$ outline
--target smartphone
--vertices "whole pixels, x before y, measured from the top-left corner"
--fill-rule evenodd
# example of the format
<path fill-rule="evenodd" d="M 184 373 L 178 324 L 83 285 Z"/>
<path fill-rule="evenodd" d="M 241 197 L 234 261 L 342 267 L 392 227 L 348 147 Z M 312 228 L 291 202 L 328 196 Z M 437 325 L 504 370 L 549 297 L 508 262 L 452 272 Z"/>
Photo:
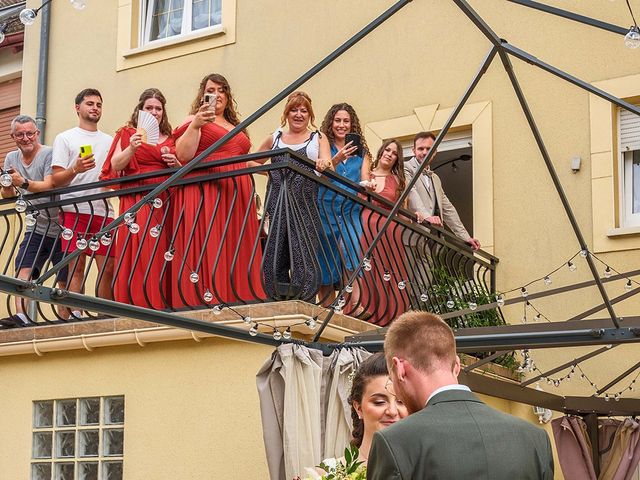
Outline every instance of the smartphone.
<path fill-rule="evenodd" d="M 345 144 L 352 142 L 352 146 L 358 147 L 356 151 L 352 154 L 363 158 L 363 148 L 360 134 L 352 133 L 347 133 L 345 136 Z"/>
<path fill-rule="evenodd" d="M 80 146 L 80 156 L 82 157 L 86 157 L 92 154 L 92 146 L 90 145 L 83 145 L 85 146 Z"/>
<path fill-rule="evenodd" d="M 215 106 L 217 99 L 217 94 L 213 93 L 205 93 L 204 96 L 204 102 L 209 104 L 209 109 L 215 111 Z"/>

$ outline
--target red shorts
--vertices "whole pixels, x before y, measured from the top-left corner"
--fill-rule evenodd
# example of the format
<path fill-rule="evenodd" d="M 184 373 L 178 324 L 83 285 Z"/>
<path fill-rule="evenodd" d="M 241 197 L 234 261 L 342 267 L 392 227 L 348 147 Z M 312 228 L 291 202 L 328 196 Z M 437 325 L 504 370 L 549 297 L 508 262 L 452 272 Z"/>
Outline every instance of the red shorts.
<path fill-rule="evenodd" d="M 69 253 L 77 250 L 76 242 L 78 238 L 83 238 L 90 241 L 95 233 L 99 232 L 105 226 L 112 221 L 112 219 L 99 216 L 81 213 L 67 212 L 62 212 L 62 227 L 71 229 L 73 232 L 73 237 L 69 240 L 61 239 L 61 245 L 63 253 Z M 110 247 L 100 244 L 100 248 L 95 253 L 96 255 L 106 255 Z M 115 257 L 115 248 L 112 246 L 109 252 L 109 257 Z M 87 247 L 84 254 L 90 255 L 94 253 L 92 250 Z M 115 239 L 112 238 L 112 244 Z"/>

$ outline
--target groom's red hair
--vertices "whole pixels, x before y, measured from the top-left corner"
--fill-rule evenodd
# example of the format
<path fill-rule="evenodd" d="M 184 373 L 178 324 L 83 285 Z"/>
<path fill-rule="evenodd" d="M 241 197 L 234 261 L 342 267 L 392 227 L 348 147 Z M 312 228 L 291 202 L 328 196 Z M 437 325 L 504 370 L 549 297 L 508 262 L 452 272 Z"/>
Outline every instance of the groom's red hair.
<path fill-rule="evenodd" d="M 385 336 L 384 347 L 387 364 L 391 366 L 393 357 L 401 358 L 409 361 L 413 367 L 427 374 L 439 368 L 453 368 L 456 361 L 456 350 L 454 334 L 450 327 L 438 316 L 432 313 L 416 311 L 409 311 L 398 317 L 390 326 Z"/>

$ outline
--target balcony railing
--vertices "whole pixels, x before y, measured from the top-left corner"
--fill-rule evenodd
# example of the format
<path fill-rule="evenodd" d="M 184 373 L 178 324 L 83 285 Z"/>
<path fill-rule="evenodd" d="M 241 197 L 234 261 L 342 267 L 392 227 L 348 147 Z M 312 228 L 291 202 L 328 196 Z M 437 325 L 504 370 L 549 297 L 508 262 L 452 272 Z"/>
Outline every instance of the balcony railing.
<path fill-rule="evenodd" d="M 124 206 L 133 198 L 137 200 L 172 173 L 172 169 L 24 196 L 26 212 L 16 212 L 16 198 L 0 200 L 0 256 L 1 275 L 15 276 L 16 256 L 25 233 L 25 222 L 32 223 L 34 214 L 46 223 L 49 236 L 58 229 L 62 233 L 54 237 L 55 244 L 64 245 L 63 255 L 76 248 L 85 249 L 86 265 L 82 271 L 76 261 L 68 264 L 67 278 L 79 278 L 79 292 L 158 310 L 179 311 L 296 299 L 328 306 L 334 288 L 342 296 L 332 303 L 345 313 L 383 326 L 409 308 L 444 313 L 494 301 L 496 258 L 482 250 L 475 252 L 446 230 L 417 224 L 406 210 L 393 220 L 369 259 L 362 255 L 385 222 L 392 203 L 329 171 L 318 176 L 309 160 L 285 149 L 241 156 L 198 166 L 192 173 L 134 215 L 99 241 L 78 224 L 63 232 L 54 212 L 78 213 L 81 203 L 90 205 L 89 221 L 100 220 L 100 229 L 109 222 L 94 215 L 98 205 L 106 208 L 117 197 Z M 56 323 L 96 317 L 96 313 L 80 312 L 70 317 L 62 308 L 24 300 L 23 307 L 32 324 Z M 453 327 L 496 325 L 505 323 L 498 309 L 451 319 Z M 269 181 L 261 213 L 254 181 L 254 174 L 267 174 Z M 287 161 L 247 168 L 246 162 L 277 155 L 287 155 Z M 62 270 L 49 255 L 40 271 L 59 270 L 44 282 L 51 287 Z M 98 187 L 106 188 L 100 193 L 72 199 L 60 199 L 61 195 Z M 113 259 L 113 273 L 106 262 L 98 269 L 97 248 Z M 15 299 L 8 294 L 5 301 L 8 314 L 15 314 Z M 353 284 L 347 285 L 349 274 L 359 265 L 364 266 Z"/>

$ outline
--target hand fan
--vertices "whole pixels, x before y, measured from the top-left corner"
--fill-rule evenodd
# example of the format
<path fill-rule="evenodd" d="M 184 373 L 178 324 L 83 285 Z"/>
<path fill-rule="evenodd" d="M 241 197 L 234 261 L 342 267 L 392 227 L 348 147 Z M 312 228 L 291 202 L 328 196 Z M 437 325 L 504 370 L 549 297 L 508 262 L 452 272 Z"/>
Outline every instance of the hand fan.
<path fill-rule="evenodd" d="M 155 117 L 146 111 L 140 110 L 138 116 L 137 128 L 136 133 L 140 133 L 142 136 L 142 141 L 151 145 L 157 145 L 159 138 L 159 124 Z"/>

